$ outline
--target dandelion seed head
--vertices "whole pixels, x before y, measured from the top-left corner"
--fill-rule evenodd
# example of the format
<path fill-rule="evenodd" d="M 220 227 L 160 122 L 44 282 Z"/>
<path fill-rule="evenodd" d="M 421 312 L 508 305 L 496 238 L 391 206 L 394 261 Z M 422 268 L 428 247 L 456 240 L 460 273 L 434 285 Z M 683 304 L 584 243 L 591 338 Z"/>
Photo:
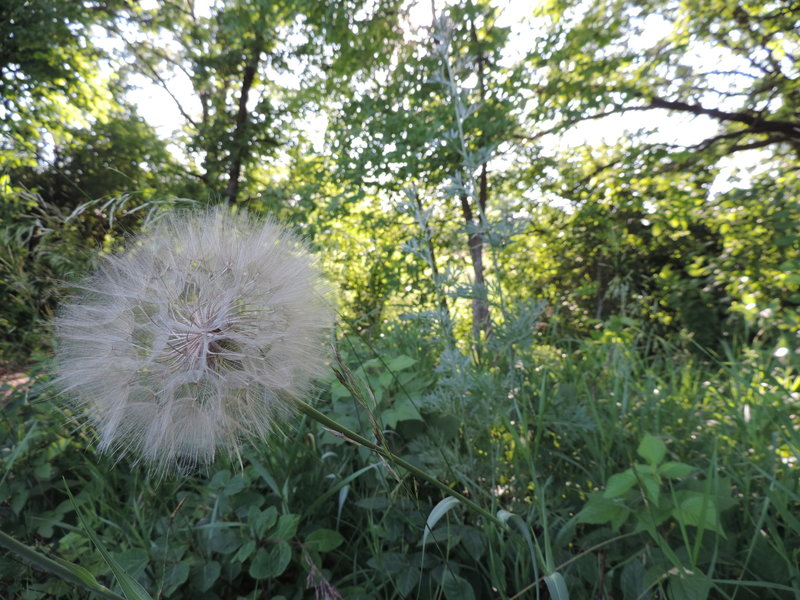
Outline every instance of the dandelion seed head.
<path fill-rule="evenodd" d="M 57 384 L 70 395 L 97 430 L 100 449 L 120 457 L 129 453 L 158 474 L 210 463 L 221 450 L 237 456 L 243 440 L 265 438 L 279 421 L 291 414 L 293 399 L 307 392 L 312 380 L 324 371 L 324 347 L 334 316 L 318 271 L 305 246 L 285 229 L 271 222 L 261 223 L 247 216 L 218 210 L 205 214 L 179 214 L 163 219 L 150 231 L 131 240 L 127 251 L 107 257 L 100 269 L 81 286 L 56 317 L 57 355 Z"/>

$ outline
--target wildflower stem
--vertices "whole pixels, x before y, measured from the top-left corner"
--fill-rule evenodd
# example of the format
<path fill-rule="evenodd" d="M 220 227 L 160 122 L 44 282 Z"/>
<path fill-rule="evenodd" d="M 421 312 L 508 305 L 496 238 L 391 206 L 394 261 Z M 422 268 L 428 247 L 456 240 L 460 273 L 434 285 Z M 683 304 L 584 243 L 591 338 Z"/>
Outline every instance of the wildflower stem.
<path fill-rule="evenodd" d="M 333 420 L 302 400 L 297 400 L 297 405 L 299 410 L 322 425 L 342 435 L 347 439 L 372 451 L 394 464 L 403 468 L 414 475 L 436 487 L 446 494 L 457 499 L 466 506 L 495 524 L 505 528 L 505 523 L 493 514 L 465 496 L 424 471 L 394 454 L 385 447 L 377 444 Z"/>

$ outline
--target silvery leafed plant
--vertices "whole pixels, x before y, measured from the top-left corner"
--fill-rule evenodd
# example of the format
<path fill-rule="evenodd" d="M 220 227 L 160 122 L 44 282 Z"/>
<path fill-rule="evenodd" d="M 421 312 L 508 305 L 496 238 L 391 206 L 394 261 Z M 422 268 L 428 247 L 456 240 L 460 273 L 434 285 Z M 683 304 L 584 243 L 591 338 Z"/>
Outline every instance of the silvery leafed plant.
<path fill-rule="evenodd" d="M 307 391 L 310 381 L 324 370 L 323 353 L 334 317 L 318 272 L 305 246 L 283 227 L 222 210 L 199 214 L 186 213 L 169 216 L 145 233 L 130 240 L 127 251 L 106 257 L 100 269 L 80 286 L 56 318 L 58 385 L 71 396 L 98 432 L 100 449 L 121 456 L 129 453 L 159 474 L 210 463 L 220 450 L 236 455 L 244 439 L 264 439 L 277 420 L 293 409 L 293 399 Z"/>

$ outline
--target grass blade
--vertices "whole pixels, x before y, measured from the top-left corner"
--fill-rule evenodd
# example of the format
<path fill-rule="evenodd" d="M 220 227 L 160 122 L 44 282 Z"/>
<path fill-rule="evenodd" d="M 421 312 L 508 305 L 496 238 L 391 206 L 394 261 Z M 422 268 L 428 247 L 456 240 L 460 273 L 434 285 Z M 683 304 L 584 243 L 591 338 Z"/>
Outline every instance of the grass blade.
<path fill-rule="evenodd" d="M 38 569 L 52 574 L 67 582 L 80 586 L 109 600 L 126 600 L 99 583 L 91 573 L 84 568 L 59 558 L 51 558 L 0 531 L 0 545 Z"/>
<path fill-rule="evenodd" d="M 88 526 L 84 519 L 81 511 L 65 481 L 64 482 L 65 488 L 75 510 L 81 525 L 83 529 L 97 548 L 113 573 L 124 595 L 127 600 L 152 600 L 152 598 L 141 585 L 126 572 L 113 558 L 103 545 L 99 538 Z"/>

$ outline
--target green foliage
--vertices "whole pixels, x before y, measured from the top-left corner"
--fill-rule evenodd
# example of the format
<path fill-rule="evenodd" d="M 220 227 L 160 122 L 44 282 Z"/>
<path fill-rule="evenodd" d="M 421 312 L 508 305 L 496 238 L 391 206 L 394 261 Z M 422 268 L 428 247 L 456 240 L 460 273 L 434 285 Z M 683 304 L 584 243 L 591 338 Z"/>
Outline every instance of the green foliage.
<path fill-rule="evenodd" d="M 90 26 L 107 24 L 119 2 L 52 0 L 31 3 L 21 0 L 9 0 L 0 7 L 0 95 L 4 103 L 0 125 L 0 167 L 10 164 L 16 166 L 35 163 L 42 148 L 43 128 L 57 134 L 61 127 L 82 120 L 87 111 L 103 112 L 107 107 L 109 96 L 104 90 L 103 79 L 96 71 L 96 63 L 100 54 L 88 35 Z"/>
<path fill-rule="evenodd" d="M 768 2 L 548 2 L 535 8 L 535 28 L 522 34 L 489 1 L 462 0 L 438 6 L 429 28 L 411 29 L 403 2 L 229 1 L 215 3 L 208 13 L 172 1 L 144 11 L 137 3 L 6 2 L 0 10 L 0 356 L 35 377 L 32 386 L 0 387 L 0 589 L 11 598 L 81 598 L 88 587 L 112 598 L 128 578 L 155 598 L 489 598 L 795 598 L 800 592 L 798 307 L 800 299 L 797 46 L 797 11 Z M 127 458 L 113 465 L 93 452 L 93 434 L 47 389 L 48 323 L 66 281 L 71 281 L 182 197 L 243 203 L 250 211 L 287 221 L 316 249 L 340 300 L 338 375 L 320 383 L 314 407 L 375 445 L 353 446 L 335 429 L 296 415 L 266 447 L 250 447 L 239 464 L 220 463 L 178 481 L 147 481 Z M 124 91 L 141 74 L 169 90 L 176 73 L 186 77 L 199 103 L 196 111 L 178 95 L 182 117 L 168 145 L 127 104 Z M 628 126 L 633 116 L 665 113 L 710 119 L 717 130 L 684 145 L 671 137 L 671 125 Z M 609 114 L 622 116 L 616 141 L 559 145 L 550 140 Z M 754 171 L 732 170 L 728 159 L 756 150 Z M 472 317 L 482 302 L 490 318 L 476 336 Z M 94 33 L 102 30 L 119 45 L 101 53 Z M 326 136 L 318 139 L 305 125 L 328 120 Z M 368 448 L 393 452 L 408 468 L 394 465 Z M 467 497 L 479 512 L 443 493 L 442 486 Z"/>
<path fill-rule="evenodd" d="M 145 481 L 125 460 L 113 467 L 89 451 L 88 431 L 62 428 L 69 415 L 49 398 L 42 379 L 32 388 L 11 393 L 1 434 L 6 477 L 0 482 L 4 532 L 45 554 L 75 563 L 112 590 L 117 584 L 85 531 L 89 527 L 116 564 L 155 597 L 249 595 L 255 590 L 290 597 L 316 592 L 358 598 L 452 595 L 483 597 L 495 588 L 504 598 L 547 588 L 554 597 L 584 597 L 602 592 L 623 597 L 732 594 L 736 588 L 777 598 L 791 597 L 800 527 L 792 512 L 797 500 L 797 399 L 788 396 L 798 368 L 796 357 L 781 365 L 768 351 L 734 356 L 726 363 L 703 363 L 673 347 L 670 359 L 646 358 L 640 344 L 653 342 L 632 329 L 610 323 L 603 334 L 557 352 L 569 342 L 542 334 L 529 353 L 506 351 L 516 367 L 511 378 L 503 365 L 460 362 L 462 372 L 453 374 L 429 344 L 420 346 L 402 329 L 383 339 L 374 359 L 353 358 L 369 351 L 355 343 L 348 354 L 355 363 L 353 371 L 363 390 L 357 404 L 332 377 L 317 404 L 339 422 L 379 436 L 399 455 L 459 489 L 509 523 L 507 531 L 480 520 L 428 484 L 349 444 L 317 424 L 297 419 L 267 447 L 248 450 L 241 465 L 223 465 L 176 482 Z M 3 580 L 12 592 L 24 586 L 58 598 L 76 597 L 74 589 L 33 569 L 3 570 Z M 76 496 L 70 503 L 62 477 Z M 404 347 L 408 353 L 389 354 L 387 349 Z M 497 340 L 498 348 L 519 336 Z M 76 507 L 86 523 L 80 527 Z"/>

